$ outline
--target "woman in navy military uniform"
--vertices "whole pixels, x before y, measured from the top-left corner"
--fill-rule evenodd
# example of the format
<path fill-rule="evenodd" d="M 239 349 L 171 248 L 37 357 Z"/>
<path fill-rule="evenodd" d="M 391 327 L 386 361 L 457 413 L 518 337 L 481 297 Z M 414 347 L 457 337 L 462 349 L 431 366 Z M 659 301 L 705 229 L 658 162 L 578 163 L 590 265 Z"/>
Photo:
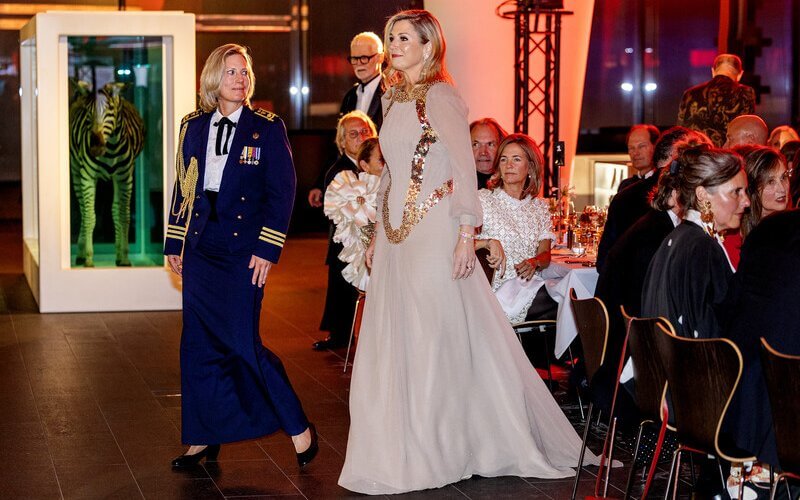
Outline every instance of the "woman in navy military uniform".
<path fill-rule="evenodd" d="M 250 110 L 249 103 L 255 84 L 250 55 L 243 46 L 228 44 L 215 49 L 208 58 L 201 74 L 200 109 L 182 120 L 177 158 L 177 178 L 170 211 L 164 252 L 173 271 L 183 277 L 183 330 L 181 344 L 182 414 L 182 441 L 191 447 L 171 464 L 178 468 L 195 465 L 202 459 L 216 459 L 220 444 L 263 436 L 281 429 L 292 437 L 300 468 L 312 460 L 318 451 L 316 432 L 308 421 L 279 359 L 262 345 L 259 335 L 259 319 L 264 287 L 271 265 L 277 262 L 284 244 L 295 193 L 295 173 L 284 123 L 276 115 L 262 109 Z"/>

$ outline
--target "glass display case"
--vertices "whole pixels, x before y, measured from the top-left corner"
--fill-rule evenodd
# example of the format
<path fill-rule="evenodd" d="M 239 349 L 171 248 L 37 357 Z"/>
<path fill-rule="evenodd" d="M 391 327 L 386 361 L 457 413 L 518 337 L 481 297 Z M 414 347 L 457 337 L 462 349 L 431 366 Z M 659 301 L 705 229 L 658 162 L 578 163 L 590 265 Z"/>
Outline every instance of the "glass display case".
<path fill-rule="evenodd" d="M 180 307 L 179 283 L 167 272 L 162 254 L 166 207 L 174 179 L 174 158 L 181 117 L 195 109 L 195 16 L 178 12 L 49 12 L 35 15 L 23 28 L 20 35 L 24 270 L 41 312 L 173 309 Z"/>

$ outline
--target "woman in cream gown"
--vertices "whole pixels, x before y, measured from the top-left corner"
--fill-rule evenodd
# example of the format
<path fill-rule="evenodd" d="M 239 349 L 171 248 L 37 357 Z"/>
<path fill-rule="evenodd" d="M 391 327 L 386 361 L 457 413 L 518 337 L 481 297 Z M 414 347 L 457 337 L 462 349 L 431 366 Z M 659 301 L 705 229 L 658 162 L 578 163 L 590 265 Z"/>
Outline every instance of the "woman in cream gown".
<path fill-rule="evenodd" d="M 427 11 L 404 11 L 391 18 L 386 26 L 387 78 L 395 83 L 384 97 L 384 120 L 379 139 L 386 163 L 378 199 L 380 214 L 368 258 L 373 264 L 350 391 L 351 424 L 345 462 L 338 484 L 350 490 L 370 494 L 388 494 L 440 487 L 474 475 L 561 478 L 575 475 L 581 441 L 526 357 L 484 276 L 474 273 L 473 229 L 482 223 L 465 104 L 456 92 L 444 67 L 445 46 L 438 21 Z M 597 458 L 587 455 L 587 463 L 597 463 Z"/>

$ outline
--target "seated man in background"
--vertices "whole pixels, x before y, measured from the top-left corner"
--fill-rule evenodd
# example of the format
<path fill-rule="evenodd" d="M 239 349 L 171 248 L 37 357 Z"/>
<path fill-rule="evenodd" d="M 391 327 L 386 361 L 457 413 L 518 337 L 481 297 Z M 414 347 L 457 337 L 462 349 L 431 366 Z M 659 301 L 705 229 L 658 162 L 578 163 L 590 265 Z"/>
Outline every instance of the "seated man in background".
<path fill-rule="evenodd" d="M 631 127 L 626 139 L 629 154 L 631 161 L 631 165 L 635 171 L 634 175 L 621 181 L 618 188 L 618 192 L 639 181 L 651 176 L 655 171 L 653 160 L 655 145 L 659 138 L 660 132 L 656 126 L 645 124 L 640 124 Z"/>
<path fill-rule="evenodd" d="M 723 147 L 730 150 L 736 146 L 747 145 L 767 145 L 769 131 L 767 126 L 763 119 L 756 115 L 739 115 L 728 124 L 726 135 L 726 141 Z"/>
<path fill-rule="evenodd" d="M 472 149 L 475 161 L 478 184 L 478 189 L 486 189 L 488 181 L 494 173 L 494 163 L 497 150 L 499 145 L 508 135 L 495 119 L 491 118 L 483 118 L 470 123 L 470 130 Z"/>

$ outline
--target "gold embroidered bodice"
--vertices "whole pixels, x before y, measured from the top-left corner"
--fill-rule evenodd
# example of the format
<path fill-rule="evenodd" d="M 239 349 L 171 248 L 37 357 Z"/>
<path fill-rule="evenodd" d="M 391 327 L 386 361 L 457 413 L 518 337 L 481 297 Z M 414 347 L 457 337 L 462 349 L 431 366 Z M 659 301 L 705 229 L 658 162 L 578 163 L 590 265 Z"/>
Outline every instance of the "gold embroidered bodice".
<path fill-rule="evenodd" d="M 382 211 L 384 231 L 389 242 L 396 244 L 403 242 L 408 236 L 415 225 L 419 223 L 428 211 L 436 205 L 442 199 L 453 192 L 453 180 L 449 179 L 436 189 L 421 203 L 417 203 L 423 180 L 426 157 L 431 146 L 437 142 L 438 137 L 436 132 L 429 123 L 426 111 L 426 101 L 428 90 L 435 84 L 440 82 L 433 82 L 416 87 L 409 92 L 397 89 L 393 89 L 392 100 L 386 110 L 387 115 L 395 102 L 404 102 L 415 101 L 417 117 L 422 129 L 422 134 L 416 147 L 412 160 L 411 178 L 405 200 L 401 225 L 397 228 L 392 227 L 389 214 L 389 196 L 392 183 L 390 170 L 389 181 L 383 199 Z"/>

